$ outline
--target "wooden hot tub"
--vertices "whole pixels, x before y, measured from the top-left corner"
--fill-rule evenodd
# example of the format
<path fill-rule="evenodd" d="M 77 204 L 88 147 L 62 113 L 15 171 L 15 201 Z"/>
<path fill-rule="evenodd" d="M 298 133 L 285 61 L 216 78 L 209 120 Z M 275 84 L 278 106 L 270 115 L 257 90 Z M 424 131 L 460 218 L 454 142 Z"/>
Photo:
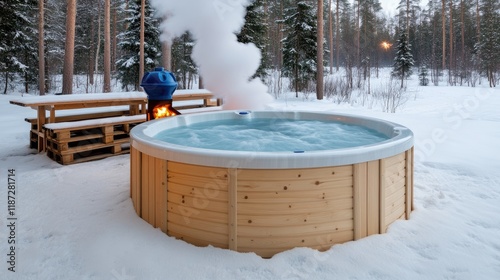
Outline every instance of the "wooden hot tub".
<path fill-rule="evenodd" d="M 413 192 L 413 136 L 410 130 L 397 124 L 375 119 L 329 114 L 297 112 L 252 112 L 253 117 L 276 115 L 287 118 L 339 120 L 373 128 L 390 136 L 389 140 L 367 146 L 314 153 L 272 153 L 238 152 L 199 149 L 170 144 L 153 138 L 158 131 L 185 124 L 213 119 L 233 117 L 234 112 L 225 112 L 185 115 L 143 123 L 131 131 L 131 196 L 136 213 L 146 221 L 169 235 L 198 246 L 210 245 L 242 252 L 254 252 L 263 257 L 270 257 L 277 253 L 296 247 L 309 247 L 324 251 L 335 244 L 359 239 L 373 234 L 384 233 L 390 224 L 398 219 L 408 219 L 412 210 Z"/>

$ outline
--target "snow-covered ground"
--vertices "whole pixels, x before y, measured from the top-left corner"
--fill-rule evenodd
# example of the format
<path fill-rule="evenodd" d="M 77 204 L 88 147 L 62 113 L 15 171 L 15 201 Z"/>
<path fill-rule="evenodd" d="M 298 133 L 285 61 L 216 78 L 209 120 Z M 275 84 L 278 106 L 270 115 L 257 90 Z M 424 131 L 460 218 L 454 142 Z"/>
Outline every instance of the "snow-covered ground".
<path fill-rule="evenodd" d="M 20 96 L 15 94 L 0 97 L 1 122 L 0 163 L 0 279 L 216 279 L 221 280 L 256 279 L 500 279 L 500 89 L 438 86 L 418 87 L 415 79 L 410 81 L 411 99 L 394 114 L 382 112 L 376 104 L 370 109 L 354 103 L 337 105 L 330 100 L 318 101 L 284 96 L 268 106 L 276 109 L 344 112 L 381 118 L 402 124 L 412 129 L 416 137 L 415 186 L 415 210 L 408 221 L 398 221 L 391 225 L 387 233 L 335 246 L 324 253 L 305 248 L 298 248 L 278 254 L 270 259 L 263 259 L 252 253 L 239 253 L 211 247 L 199 248 L 167 236 L 158 229 L 153 228 L 135 214 L 129 195 L 129 154 L 97 161 L 67 166 L 62 166 L 28 147 L 29 124 L 24 121 L 25 117 L 35 116 L 34 110 L 9 104 L 9 100 Z M 15 169 L 16 189 L 15 272 L 9 271 L 9 223 L 7 210 L 9 169 Z"/>

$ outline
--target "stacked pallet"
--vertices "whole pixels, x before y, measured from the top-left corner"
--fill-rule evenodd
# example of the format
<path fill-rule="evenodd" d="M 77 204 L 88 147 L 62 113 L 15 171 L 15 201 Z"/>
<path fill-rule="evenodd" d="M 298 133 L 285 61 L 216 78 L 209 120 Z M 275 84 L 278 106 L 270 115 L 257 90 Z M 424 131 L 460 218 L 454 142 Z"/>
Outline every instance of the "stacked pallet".
<path fill-rule="evenodd" d="M 129 133 L 132 127 L 147 120 L 145 115 L 128 116 L 112 117 L 77 121 L 52 123 L 44 125 L 46 135 L 47 151 L 47 156 L 56 161 L 62 164 L 70 164 L 94 160 L 129 152 Z"/>
<path fill-rule="evenodd" d="M 121 116 L 129 114 L 129 110 L 121 109 L 120 108 L 116 110 L 108 110 L 104 112 L 100 112 L 86 113 L 56 117 L 54 121 L 58 123 L 61 122 L 68 122 L 85 120 Z M 30 128 L 30 148 L 37 149 L 38 145 L 39 133 L 43 133 L 42 138 L 45 134 L 44 128 L 43 126 L 41 132 L 39 131 L 38 126 L 38 122 L 37 118 L 25 118 L 25 121 L 29 123 L 31 127 Z"/>

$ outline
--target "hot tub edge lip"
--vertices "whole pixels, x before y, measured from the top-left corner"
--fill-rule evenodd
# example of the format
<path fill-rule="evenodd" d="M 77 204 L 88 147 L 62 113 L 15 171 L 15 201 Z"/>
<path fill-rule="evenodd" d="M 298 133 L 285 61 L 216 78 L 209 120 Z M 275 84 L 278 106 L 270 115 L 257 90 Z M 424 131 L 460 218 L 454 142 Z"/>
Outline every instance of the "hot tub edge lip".
<path fill-rule="evenodd" d="M 292 111 L 293 114 L 320 114 L 344 119 L 382 123 L 391 126 L 395 135 L 389 139 L 375 144 L 342 149 L 318 151 L 310 151 L 302 153 L 284 152 L 256 152 L 236 151 L 216 150 L 196 148 L 170 144 L 156 139 L 146 134 L 145 130 L 151 126 L 165 120 L 157 120 L 144 123 L 133 128 L 130 134 L 131 140 L 131 146 L 141 152 L 160 159 L 197 165 L 220 167 L 226 168 L 267 169 L 310 168 L 356 164 L 391 157 L 411 149 L 414 143 L 414 138 L 411 130 L 399 124 L 376 118 L 337 113 Z M 216 114 L 238 112 L 243 110 L 226 111 L 197 114 L 197 115 Z M 262 112 L 270 113 L 268 111 L 257 111 Z"/>

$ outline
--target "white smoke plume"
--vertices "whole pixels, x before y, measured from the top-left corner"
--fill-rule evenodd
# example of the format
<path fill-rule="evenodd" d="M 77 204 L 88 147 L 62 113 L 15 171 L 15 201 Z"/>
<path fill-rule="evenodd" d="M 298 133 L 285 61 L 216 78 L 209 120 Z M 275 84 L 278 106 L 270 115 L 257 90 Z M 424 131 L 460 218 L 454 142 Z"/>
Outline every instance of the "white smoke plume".
<path fill-rule="evenodd" d="M 187 31 L 191 33 L 195 41 L 192 57 L 199 68 L 205 87 L 219 97 L 224 98 L 224 109 L 263 109 L 273 98 L 267 92 L 267 88 L 260 79 L 250 79 L 255 73 L 259 66 L 261 57 L 260 51 L 255 45 L 239 43 L 235 34 L 239 32 L 244 24 L 244 19 L 246 8 L 253 0 L 151 0 L 151 4 L 155 7 L 161 17 L 167 19 L 161 24 L 162 34 L 162 39 L 171 42 L 173 38 L 180 36 Z"/>

